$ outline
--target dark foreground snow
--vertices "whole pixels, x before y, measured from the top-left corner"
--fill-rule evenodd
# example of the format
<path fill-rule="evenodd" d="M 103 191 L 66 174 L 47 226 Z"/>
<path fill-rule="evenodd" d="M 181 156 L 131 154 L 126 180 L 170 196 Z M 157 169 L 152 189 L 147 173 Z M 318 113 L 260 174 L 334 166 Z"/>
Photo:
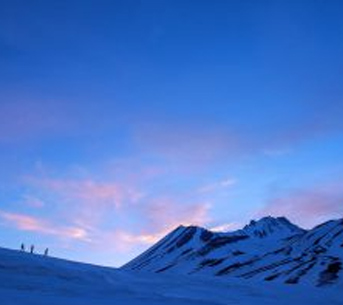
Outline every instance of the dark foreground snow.
<path fill-rule="evenodd" d="M 312 286 L 300 285 L 295 286 L 276 283 L 240 280 L 214 277 L 185 276 L 168 274 L 137 273 L 70 262 L 37 256 L 10 250 L 0 249 L 0 305 L 105 305 L 109 304 L 128 305 L 144 304 L 149 305 L 211 305 L 219 304 L 264 305 L 274 304 L 281 305 L 314 305 L 318 304 L 343 305 L 343 287 L 338 286 L 317 288 Z"/>

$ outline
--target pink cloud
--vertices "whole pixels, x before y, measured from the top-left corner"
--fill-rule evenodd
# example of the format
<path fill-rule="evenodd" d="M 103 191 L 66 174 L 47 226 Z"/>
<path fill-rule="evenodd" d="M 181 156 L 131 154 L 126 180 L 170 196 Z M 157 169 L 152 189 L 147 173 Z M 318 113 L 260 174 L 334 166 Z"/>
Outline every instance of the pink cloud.
<path fill-rule="evenodd" d="M 119 251 L 123 253 L 126 253 L 138 247 L 148 247 L 155 243 L 167 234 L 180 225 L 197 225 L 201 226 L 210 221 L 209 213 L 210 205 L 205 203 L 186 206 L 180 206 L 172 203 L 171 199 L 165 199 L 156 201 L 143 207 L 142 221 L 146 221 L 146 224 L 138 230 L 132 231 L 126 228 L 119 228 L 112 231 L 96 233 L 95 244 L 101 247 L 103 244 L 111 245 L 113 251 Z"/>
<path fill-rule="evenodd" d="M 68 222 L 75 223 L 86 228 L 93 228 L 101 225 L 105 220 L 111 216 L 117 220 L 120 214 L 122 218 L 128 217 L 131 207 L 138 205 L 140 200 L 145 196 L 135 185 L 128 183 L 113 181 L 97 181 L 93 179 L 60 179 L 44 177 L 39 178 L 31 177 L 26 177 L 25 182 L 29 185 L 30 189 L 33 194 L 37 193 L 48 202 L 47 206 L 54 205 L 55 216 Z"/>
<path fill-rule="evenodd" d="M 36 178 L 30 177 L 26 179 L 30 184 L 39 189 L 53 193 L 59 197 L 69 202 L 75 202 L 87 205 L 96 206 L 100 208 L 101 206 L 112 207 L 118 210 L 123 204 L 123 202 L 136 202 L 143 194 L 133 187 L 116 182 L 101 182 L 90 179 L 64 179 L 42 178 Z"/>
<path fill-rule="evenodd" d="M 95 246 L 102 248 L 104 244 L 111 245 L 110 251 L 114 251 L 118 252 L 125 253 L 129 252 L 136 248 L 141 247 L 148 247 L 156 242 L 162 237 L 161 233 L 134 233 L 126 229 L 118 229 L 111 232 L 103 232 L 97 237 L 99 237 L 95 242 Z"/>
<path fill-rule="evenodd" d="M 52 235 L 57 236 L 63 238 L 73 239 L 85 241 L 90 241 L 87 232 L 83 228 L 70 226 L 70 227 L 57 226 L 45 220 L 35 217 L 23 214 L 13 213 L 0 210 L 0 218 L 7 224 L 12 226 L 17 229 L 24 231 L 29 231 L 47 235 Z"/>
<path fill-rule="evenodd" d="M 331 184 L 316 186 L 312 188 L 293 190 L 285 195 L 270 199 L 266 206 L 259 214 L 264 215 L 270 214 L 277 216 L 288 216 L 296 222 L 305 226 L 310 227 L 328 219 L 342 217 L 343 213 L 343 183 L 333 183 Z"/>
<path fill-rule="evenodd" d="M 143 208 L 148 224 L 147 228 L 154 232 L 167 232 L 180 225 L 197 225 L 201 226 L 210 221 L 209 212 L 211 208 L 211 204 L 207 202 L 193 203 L 181 202 L 171 198 L 156 198 Z"/>
<path fill-rule="evenodd" d="M 130 251 L 138 247 L 144 247 L 152 244 L 179 225 L 204 225 L 211 220 L 209 213 L 211 206 L 208 202 L 203 202 L 196 193 L 180 195 L 170 193 L 162 198 L 155 194 L 146 195 L 140 189 L 150 185 L 150 170 L 148 173 L 149 181 L 140 186 L 136 185 L 136 181 L 125 180 L 121 181 L 97 181 L 93 179 L 59 179 L 47 177 L 47 173 L 38 178 L 34 177 L 26 177 L 24 181 L 33 194 L 38 194 L 46 204 L 43 208 L 48 208 L 53 205 L 54 214 L 49 216 L 56 222 L 57 218 L 65 225 L 58 230 L 69 234 L 74 233 L 76 237 L 78 232 L 65 232 L 65 228 L 73 227 L 80 229 L 79 234 L 87 232 L 87 238 L 92 241 L 92 245 L 99 249 L 111 245 L 111 251 Z M 38 227 L 30 231 L 45 232 L 54 235 L 58 235 L 48 222 L 32 223 Z M 221 185 L 226 188 L 231 182 L 222 180 Z M 28 223 L 29 219 L 25 223 L 22 218 L 22 222 L 16 222 L 17 226 Z M 37 198 L 32 196 L 27 199 Z"/>

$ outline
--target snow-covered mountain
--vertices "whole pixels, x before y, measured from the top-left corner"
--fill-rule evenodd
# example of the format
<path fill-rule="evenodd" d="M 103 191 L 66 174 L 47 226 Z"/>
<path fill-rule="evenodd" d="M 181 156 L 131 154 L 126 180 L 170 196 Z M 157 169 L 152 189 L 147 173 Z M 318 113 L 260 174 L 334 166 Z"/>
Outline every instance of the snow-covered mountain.
<path fill-rule="evenodd" d="M 142 254 L 121 268 L 125 270 L 144 271 L 159 273 L 214 275 L 220 277 L 227 277 L 231 276 L 248 279 L 252 278 L 265 281 L 278 281 L 290 284 L 295 284 L 300 282 L 318 286 L 342 283 L 343 241 L 343 220 L 332 220 L 307 231 L 298 227 L 283 217 L 265 217 L 257 221 L 252 221 L 241 230 L 225 233 L 217 233 L 198 227 L 192 226 L 186 227 L 180 226 Z"/>

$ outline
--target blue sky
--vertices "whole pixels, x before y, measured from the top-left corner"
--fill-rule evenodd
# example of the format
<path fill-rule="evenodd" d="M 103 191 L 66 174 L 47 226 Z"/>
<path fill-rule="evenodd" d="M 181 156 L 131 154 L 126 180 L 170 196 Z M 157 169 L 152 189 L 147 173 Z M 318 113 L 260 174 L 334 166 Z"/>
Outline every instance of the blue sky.
<path fill-rule="evenodd" d="M 196 224 L 211 228 L 236 229 L 251 219 L 267 215 L 285 215 L 299 225 L 310 227 L 327 219 L 341 217 L 343 210 L 343 38 L 342 1 L 164 1 L 142 0 L 138 1 L 59 1 L 55 3 L 44 1 L 0 1 L 0 237 L 1 245 L 16 248 L 23 242 L 36 244 L 39 251 L 49 246 L 53 255 L 101 264 L 118 266 L 136 255 L 179 224 Z"/>

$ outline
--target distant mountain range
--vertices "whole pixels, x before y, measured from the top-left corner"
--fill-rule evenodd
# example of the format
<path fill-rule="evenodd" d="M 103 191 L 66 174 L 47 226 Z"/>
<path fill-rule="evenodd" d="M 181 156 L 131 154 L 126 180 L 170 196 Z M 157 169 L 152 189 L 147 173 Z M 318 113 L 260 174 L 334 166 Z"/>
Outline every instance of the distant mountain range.
<path fill-rule="evenodd" d="M 252 221 L 242 229 L 232 232 L 223 233 L 213 232 L 203 228 L 194 226 L 180 226 L 162 239 L 149 249 L 122 267 L 121 269 L 141 272 L 189 274 L 209 275 L 221 277 L 234 277 L 267 281 L 278 281 L 290 284 L 305 283 L 320 286 L 342 283 L 343 241 L 343 219 L 328 221 L 310 230 L 305 230 L 293 224 L 284 217 L 273 218 L 269 216 L 256 221 Z"/>

